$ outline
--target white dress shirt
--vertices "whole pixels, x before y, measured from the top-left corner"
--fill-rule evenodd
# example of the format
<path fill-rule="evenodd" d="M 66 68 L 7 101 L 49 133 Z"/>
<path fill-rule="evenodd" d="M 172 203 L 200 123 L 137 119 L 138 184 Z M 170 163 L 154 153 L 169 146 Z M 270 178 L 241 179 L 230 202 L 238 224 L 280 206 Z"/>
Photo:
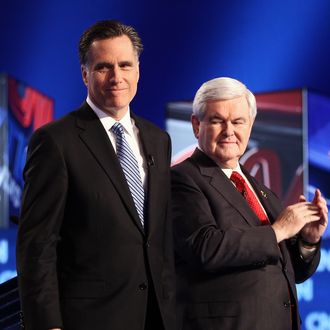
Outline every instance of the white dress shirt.
<path fill-rule="evenodd" d="M 125 137 L 138 163 L 141 178 L 143 186 L 146 192 L 147 186 L 147 170 L 146 161 L 143 152 L 142 146 L 139 137 L 139 130 L 135 124 L 134 119 L 130 117 L 130 112 L 128 107 L 128 110 L 124 116 L 119 122 L 123 125 Z M 106 113 L 100 109 L 87 97 L 86 101 L 98 117 L 100 120 L 110 140 L 115 151 L 116 151 L 116 138 L 115 133 L 111 132 L 111 128 L 116 122 L 116 120 Z"/>

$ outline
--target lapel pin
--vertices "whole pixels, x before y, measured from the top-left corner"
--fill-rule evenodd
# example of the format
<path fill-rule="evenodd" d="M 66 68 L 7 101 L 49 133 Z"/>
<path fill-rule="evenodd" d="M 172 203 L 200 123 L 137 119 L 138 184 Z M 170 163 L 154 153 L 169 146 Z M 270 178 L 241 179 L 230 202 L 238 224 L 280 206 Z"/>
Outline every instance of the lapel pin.
<path fill-rule="evenodd" d="M 267 199 L 267 194 L 263 191 L 262 190 L 260 191 L 263 197 Z"/>

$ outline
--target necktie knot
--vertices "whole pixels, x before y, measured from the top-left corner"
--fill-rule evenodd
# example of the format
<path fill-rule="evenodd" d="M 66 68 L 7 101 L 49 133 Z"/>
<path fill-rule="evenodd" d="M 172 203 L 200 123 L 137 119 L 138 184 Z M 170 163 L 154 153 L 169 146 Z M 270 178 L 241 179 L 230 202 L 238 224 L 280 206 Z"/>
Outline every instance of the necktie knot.
<path fill-rule="evenodd" d="M 123 136 L 124 134 L 124 130 L 122 124 L 120 122 L 116 122 L 111 128 L 111 131 L 117 135 L 118 137 L 118 135 Z"/>

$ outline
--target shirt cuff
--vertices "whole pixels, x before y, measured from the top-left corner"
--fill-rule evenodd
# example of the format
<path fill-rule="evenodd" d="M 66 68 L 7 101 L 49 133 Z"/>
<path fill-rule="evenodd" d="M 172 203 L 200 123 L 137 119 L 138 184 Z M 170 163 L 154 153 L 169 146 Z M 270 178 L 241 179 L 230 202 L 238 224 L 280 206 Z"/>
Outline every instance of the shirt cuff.
<path fill-rule="evenodd" d="M 300 253 L 302 259 L 307 262 L 311 261 L 315 254 L 317 249 L 318 244 L 316 244 L 313 246 L 304 246 L 302 241 L 300 239 L 298 242 Z"/>

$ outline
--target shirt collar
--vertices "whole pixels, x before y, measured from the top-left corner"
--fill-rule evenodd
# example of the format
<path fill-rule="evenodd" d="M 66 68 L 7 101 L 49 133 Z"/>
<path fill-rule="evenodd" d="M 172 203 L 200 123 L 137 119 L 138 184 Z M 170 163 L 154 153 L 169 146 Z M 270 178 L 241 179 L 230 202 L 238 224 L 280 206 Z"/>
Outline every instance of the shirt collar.
<path fill-rule="evenodd" d="M 86 101 L 88 104 L 96 114 L 100 120 L 106 131 L 109 131 L 113 125 L 117 122 L 115 119 L 105 112 L 103 111 L 94 104 L 89 97 L 88 95 Z M 127 133 L 131 136 L 133 136 L 133 124 L 134 122 L 130 115 L 130 110 L 128 106 L 128 110 L 125 115 L 121 118 L 119 122 L 121 123 L 126 133 Z"/>
<path fill-rule="evenodd" d="M 221 169 L 228 178 L 230 179 L 232 172 L 235 171 L 244 176 L 244 174 L 243 174 L 239 164 L 239 162 L 236 167 L 234 169 L 224 168 L 223 168 L 220 166 Z"/>

